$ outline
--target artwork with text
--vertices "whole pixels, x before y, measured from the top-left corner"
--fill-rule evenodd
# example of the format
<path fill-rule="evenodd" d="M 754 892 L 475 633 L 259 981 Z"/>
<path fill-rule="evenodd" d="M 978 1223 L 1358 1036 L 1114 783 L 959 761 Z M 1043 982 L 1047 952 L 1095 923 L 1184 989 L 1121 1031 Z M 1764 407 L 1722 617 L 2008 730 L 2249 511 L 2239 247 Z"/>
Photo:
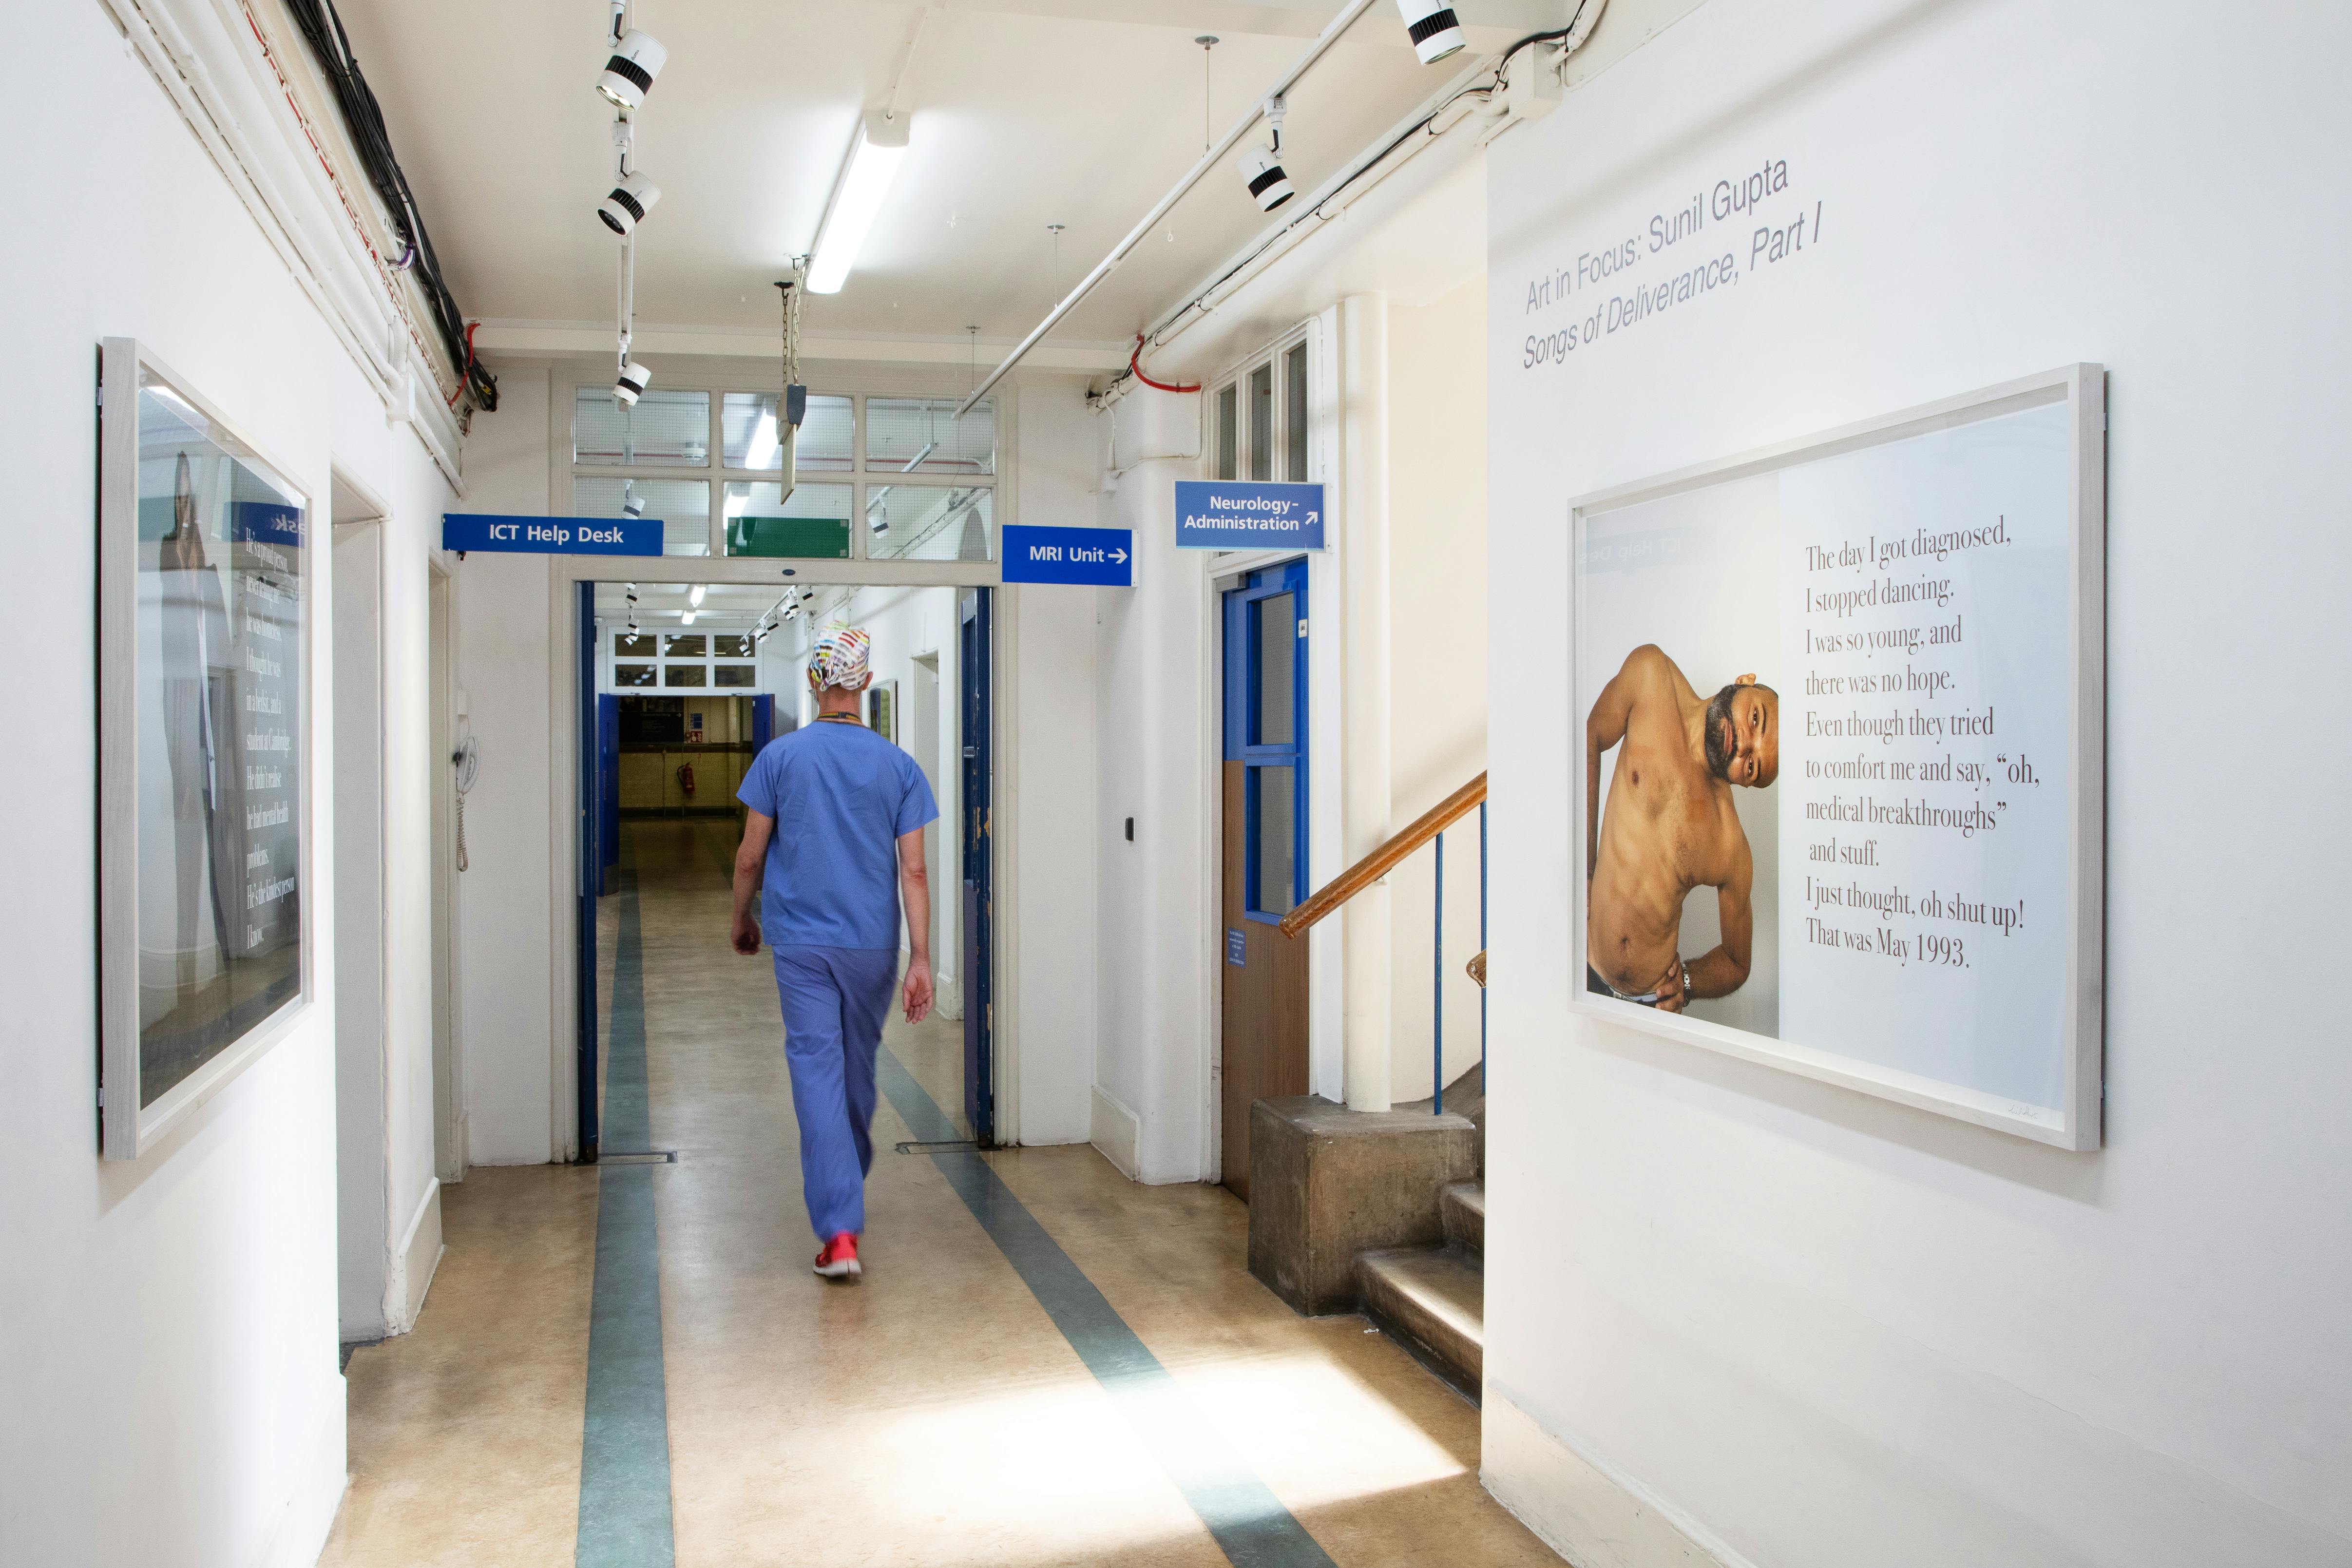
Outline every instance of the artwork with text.
<path fill-rule="evenodd" d="M 2070 542 L 2074 415 L 2064 402 L 2010 403 L 1764 468 L 1676 482 L 1658 494 L 1576 513 L 1575 714 L 1583 721 L 1584 1006 L 1730 1048 L 1788 1050 L 2003 1118 L 2053 1126 L 2067 1091 L 2075 583 Z"/>

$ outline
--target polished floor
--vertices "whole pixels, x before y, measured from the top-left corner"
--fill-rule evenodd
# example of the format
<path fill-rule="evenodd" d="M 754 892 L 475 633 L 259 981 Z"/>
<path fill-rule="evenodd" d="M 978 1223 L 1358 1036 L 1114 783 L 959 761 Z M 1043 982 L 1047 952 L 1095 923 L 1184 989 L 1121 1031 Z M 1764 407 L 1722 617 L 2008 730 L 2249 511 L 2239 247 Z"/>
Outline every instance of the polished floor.
<path fill-rule="evenodd" d="M 625 890 L 603 901 L 604 1017 L 614 1020 L 606 1148 L 614 1148 L 641 1011 L 644 1131 L 675 1164 L 478 1169 L 445 1194 L 446 1255 L 415 1331 L 354 1354 L 349 1367 L 351 1487 L 322 1562 L 331 1565 L 808 1564 L 1534 1564 L 1559 1561 L 1477 1485 L 1478 1413 L 1360 1319 L 1297 1319 L 1244 1270 L 1246 1210 L 1217 1187 L 1135 1185 L 1087 1146 L 975 1153 L 897 1153 L 897 1142 L 961 1135 L 960 1025 L 890 1028 L 861 1285 L 832 1287 L 814 1278 L 769 960 L 737 958 L 726 944 L 728 825 L 632 824 Z M 629 1310 L 631 1247 L 642 1247 L 644 1310 Z M 641 1191 L 648 1224 L 634 1230 L 621 1216 Z"/>

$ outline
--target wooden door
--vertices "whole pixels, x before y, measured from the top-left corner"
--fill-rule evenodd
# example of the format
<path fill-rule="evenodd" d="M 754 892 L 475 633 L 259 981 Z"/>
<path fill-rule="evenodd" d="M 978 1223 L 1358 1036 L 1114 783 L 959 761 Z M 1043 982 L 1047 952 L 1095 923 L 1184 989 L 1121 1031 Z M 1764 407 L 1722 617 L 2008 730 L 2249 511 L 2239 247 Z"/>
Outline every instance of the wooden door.
<path fill-rule="evenodd" d="M 1308 893 L 1306 564 L 1302 560 L 1255 573 L 1224 597 L 1223 869 L 1222 1183 L 1246 1201 L 1249 1195 L 1249 1121 L 1255 1100 L 1307 1093 L 1307 941 L 1283 936 L 1276 922 Z"/>

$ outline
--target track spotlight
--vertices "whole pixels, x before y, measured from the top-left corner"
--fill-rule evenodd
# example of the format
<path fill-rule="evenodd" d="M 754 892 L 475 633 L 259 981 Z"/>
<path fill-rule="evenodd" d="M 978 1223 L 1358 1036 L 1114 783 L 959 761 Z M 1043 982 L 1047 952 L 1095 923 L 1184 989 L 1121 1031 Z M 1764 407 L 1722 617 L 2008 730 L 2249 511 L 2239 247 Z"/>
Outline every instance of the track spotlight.
<path fill-rule="evenodd" d="M 1290 200 L 1295 193 L 1282 164 L 1282 138 L 1286 107 L 1283 97 L 1276 94 L 1265 100 L 1265 110 L 1271 132 L 1271 145 L 1254 147 L 1244 152 L 1237 165 L 1249 191 L 1264 211 L 1272 212 Z"/>
<path fill-rule="evenodd" d="M 656 39 L 643 32 L 631 28 L 614 45 L 614 51 L 596 84 L 598 92 L 623 110 L 634 110 L 641 107 L 646 94 L 667 62 L 667 50 Z"/>
<path fill-rule="evenodd" d="M 633 174 L 625 177 L 598 205 L 597 215 L 606 226 L 618 236 L 627 237 L 661 197 L 660 187 L 640 174 Z"/>
<path fill-rule="evenodd" d="M 1278 152 L 1269 146 L 1256 146 L 1246 151 L 1239 161 L 1238 167 L 1251 195 L 1265 212 L 1273 212 L 1292 198 L 1295 192 L 1281 163 Z"/>
<path fill-rule="evenodd" d="M 634 406 L 652 379 L 651 372 L 638 362 L 630 361 L 623 365 L 616 379 L 615 394 L 624 406 Z"/>
<path fill-rule="evenodd" d="M 1424 65 L 1436 63 L 1461 50 L 1466 43 L 1454 8 L 1444 0 L 1398 0 L 1399 9 L 1420 61 Z"/>
<path fill-rule="evenodd" d="M 634 480 L 625 481 L 625 494 L 622 506 L 624 515 L 632 519 L 640 519 L 645 515 L 646 501 L 634 491 Z M 635 599 L 634 587 L 632 584 L 631 600 Z"/>

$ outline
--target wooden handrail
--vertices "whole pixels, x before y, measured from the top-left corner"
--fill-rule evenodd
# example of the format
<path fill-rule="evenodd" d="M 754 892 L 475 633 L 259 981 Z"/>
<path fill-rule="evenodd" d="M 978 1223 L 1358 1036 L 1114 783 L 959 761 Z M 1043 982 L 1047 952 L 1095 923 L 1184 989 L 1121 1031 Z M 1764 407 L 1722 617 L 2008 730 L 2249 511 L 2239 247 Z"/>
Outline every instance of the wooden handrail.
<path fill-rule="evenodd" d="M 1277 927 L 1286 936 L 1294 938 L 1332 913 L 1362 890 L 1388 874 L 1400 862 L 1486 801 L 1487 773 L 1482 773 L 1359 861 L 1283 917 Z"/>

